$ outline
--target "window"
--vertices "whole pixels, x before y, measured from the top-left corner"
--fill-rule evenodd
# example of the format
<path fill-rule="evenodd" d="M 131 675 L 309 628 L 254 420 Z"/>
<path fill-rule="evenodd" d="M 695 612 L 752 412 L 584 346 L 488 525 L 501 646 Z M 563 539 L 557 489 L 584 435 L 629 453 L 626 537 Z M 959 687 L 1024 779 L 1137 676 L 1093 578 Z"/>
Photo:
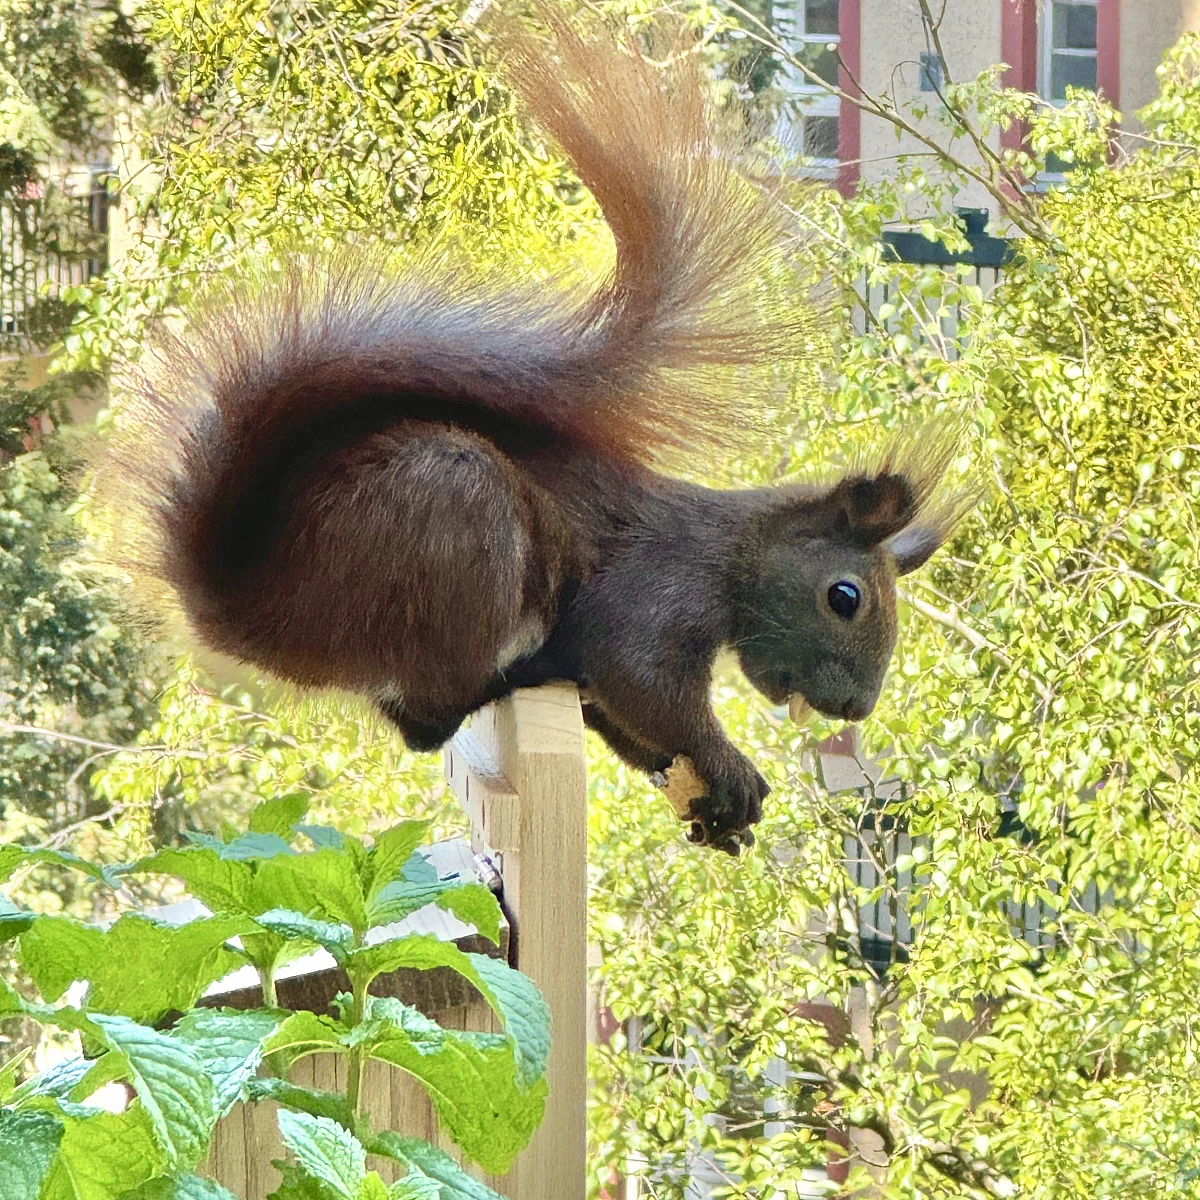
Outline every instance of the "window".
<path fill-rule="evenodd" d="M 1096 91 L 1098 75 L 1098 0 L 1048 0 L 1045 6 L 1041 32 L 1040 92 L 1044 99 L 1055 105 L 1065 104 L 1067 87 Z M 1065 178 L 1072 168 L 1057 155 L 1051 152 L 1047 157 L 1045 171 L 1041 177 L 1041 186 L 1053 186 Z"/>
<path fill-rule="evenodd" d="M 944 85 L 944 70 L 941 58 L 936 54 L 922 52 L 920 56 L 919 77 L 919 91 L 924 92 L 940 92 Z"/>
<path fill-rule="evenodd" d="M 1098 63 L 1097 20 L 1097 0 L 1053 0 L 1047 5 L 1042 40 L 1042 71 L 1041 90 L 1044 97 L 1052 103 L 1065 102 L 1067 86 L 1096 91 Z"/>
<path fill-rule="evenodd" d="M 803 72 L 793 69 L 785 74 L 783 83 L 789 94 L 788 112 L 780 132 L 780 140 L 791 150 L 812 160 L 812 166 L 822 173 L 836 167 L 838 159 L 838 131 L 839 101 Z M 795 49 L 796 56 L 821 80 L 836 84 L 838 76 L 839 0 L 793 0 L 791 22 L 781 22 Z"/>

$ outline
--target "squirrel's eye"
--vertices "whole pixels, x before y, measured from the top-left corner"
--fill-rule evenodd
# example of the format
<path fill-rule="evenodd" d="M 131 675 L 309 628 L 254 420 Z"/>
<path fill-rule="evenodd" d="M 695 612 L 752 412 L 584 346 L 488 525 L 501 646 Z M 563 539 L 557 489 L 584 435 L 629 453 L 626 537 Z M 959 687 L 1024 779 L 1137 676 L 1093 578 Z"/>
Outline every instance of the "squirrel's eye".
<path fill-rule="evenodd" d="M 838 616 L 844 619 L 849 620 L 853 618 L 861 604 L 861 594 L 859 588 L 853 584 L 842 580 L 830 586 L 827 596 L 828 603 L 832 611 Z"/>

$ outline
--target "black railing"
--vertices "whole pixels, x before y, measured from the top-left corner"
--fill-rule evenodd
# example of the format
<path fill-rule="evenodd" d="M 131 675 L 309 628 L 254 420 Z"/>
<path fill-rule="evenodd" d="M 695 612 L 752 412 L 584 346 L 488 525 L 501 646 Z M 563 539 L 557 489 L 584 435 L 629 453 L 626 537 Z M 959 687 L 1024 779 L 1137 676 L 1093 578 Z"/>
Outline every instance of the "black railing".
<path fill-rule="evenodd" d="M 42 197 L 0 197 L 0 353 L 27 353 L 52 343 L 69 323 L 72 307 L 61 297 L 64 286 L 83 284 L 106 269 L 107 259 L 109 193 L 99 185 L 88 192 L 72 195 L 52 191 Z"/>
<path fill-rule="evenodd" d="M 986 209 L 957 208 L 956 214 L 968 245 L 967 250 L 951 252 L 943 242 L 932 240 L 915 231 L 886 231 L 882 236 L 887 258 L 893 261 L 919 265 L 949 266 L 966 265 L 981 269 L 999 270 L 1012 262 L 1015 256 L 1015 249 L 1011 240 L 987 235 L 986 228 L 989 215 Z"/>
<path fill-rule="evenodd" d="M 999 283 L 1004 270 L 1016 257 L 1015 241 L 986 233 L 988 210 L 962 208 L 955 210 L 968 248 L 951 252 L 944 243 L 927 238 L 917 230 L 887 230 L 881 235 L 884 262 L 919 267 L 940 267 L 947 272 L 947 287 L 943 294 L 931 294 L 915 284 L 905 272 L 863 274 L 857 284 L 855 328 L 861 335 L 875 328 L 892 335 L 902 329 L 915 333 L 919 341 L 936 345 L 942 356 L 955 360 L 964 343 L 962 284 L 972 285 L 986 298 Z"/>

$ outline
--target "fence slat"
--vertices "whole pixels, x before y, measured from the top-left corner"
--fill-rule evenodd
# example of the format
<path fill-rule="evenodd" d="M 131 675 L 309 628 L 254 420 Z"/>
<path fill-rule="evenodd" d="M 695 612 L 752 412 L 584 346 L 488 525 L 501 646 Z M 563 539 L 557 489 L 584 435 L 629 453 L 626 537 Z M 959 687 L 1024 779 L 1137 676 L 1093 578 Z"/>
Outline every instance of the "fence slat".
<path fill-rule="evenodd" d="M 509 1200 L 583 1200 L 586 1190 L 586 1023 L 587 1001 L 586 916 L 586 814 L 587 786 L 581 710 L 574 686 L 554 685 L 518 693 L 476 715 L 469 731 L 455 739 L 446 755 L 446 775 L 472 820 L 473 840 L 484 844 L 499 857 L 505 907 L 513 927 L 514 962 L 545 994 L 552 1016 L 553 1045 L 548 1070 L 550 1093 L 544 1123 L 509 1175 L 495 1185 Z"/>

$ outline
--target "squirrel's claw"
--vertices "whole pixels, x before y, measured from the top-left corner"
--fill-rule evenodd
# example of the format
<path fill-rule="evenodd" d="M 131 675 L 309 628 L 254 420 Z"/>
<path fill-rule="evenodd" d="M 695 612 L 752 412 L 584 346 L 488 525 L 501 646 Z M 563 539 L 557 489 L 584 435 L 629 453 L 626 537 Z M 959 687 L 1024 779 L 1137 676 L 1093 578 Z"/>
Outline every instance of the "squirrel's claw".
<path fill-rule="evenodd" d="M 687 836 L 688 841 L 694 844 L 707 846 L 736 858 L 744 847 L 748 850 L 755 845 L 755 835 L 748 827 L 737 830 L 729 830 L 706 826 L 702 820 L 693 820 Z"/>

